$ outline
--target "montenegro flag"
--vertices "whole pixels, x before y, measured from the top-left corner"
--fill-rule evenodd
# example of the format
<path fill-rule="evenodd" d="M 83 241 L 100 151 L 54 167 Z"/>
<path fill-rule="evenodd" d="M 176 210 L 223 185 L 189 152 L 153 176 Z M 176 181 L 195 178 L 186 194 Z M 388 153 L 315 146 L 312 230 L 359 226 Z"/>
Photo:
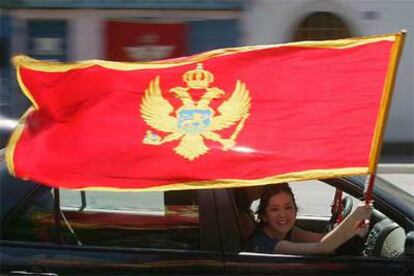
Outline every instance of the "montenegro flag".
<path fill-rule="evenodd" d="M 380 146 L 403 34 L 397 34 L 345 39 L 219 49 L 188 57 L 145 63 L 128 63 L 94 60 L 66 63 L 40 61 L 23 56 L 14 57 L 19 85 L 33 105 L 23 116 L 8 145 L 6 155 L 8 169 L 13 175 L 55 187 L 74 189 L 162 190 L 232 187 L 341 176 L 367 174 L 375 168 Z"/>

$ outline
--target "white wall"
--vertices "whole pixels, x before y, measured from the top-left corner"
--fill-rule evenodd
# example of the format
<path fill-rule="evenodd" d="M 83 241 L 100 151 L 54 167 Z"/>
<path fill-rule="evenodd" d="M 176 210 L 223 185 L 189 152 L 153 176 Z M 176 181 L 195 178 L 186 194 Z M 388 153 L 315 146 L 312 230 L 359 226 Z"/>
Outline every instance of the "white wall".
<path fill-rule="evenodd" d="M 327 11 L 337 13 L 348 25 L 353 35 L 358 36 L 364 35 L 394 33 L 406 28 L 407 34 L 403 54 L 401 58 L 394 91 L 394 95 L 389 118 L 385 135 L 385 142 L 414 142 L 414 113 L 413 109 L 414 103 L 414 67 L 413 60 L 414 38 L 414 1 L 409 0 L 306 0 L 251 0 L 248 11 L 245 15 L 244 26 L 244 45 L 287 42 L 291 40 L 297 24 L 308 14 L 315 11 Z"/>

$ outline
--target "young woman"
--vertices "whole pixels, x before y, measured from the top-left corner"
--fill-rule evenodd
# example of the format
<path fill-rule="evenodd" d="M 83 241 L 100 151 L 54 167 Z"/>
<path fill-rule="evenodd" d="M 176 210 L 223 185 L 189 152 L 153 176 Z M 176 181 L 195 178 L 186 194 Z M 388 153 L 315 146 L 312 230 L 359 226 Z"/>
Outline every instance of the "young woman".
<path fill-rule="evenodd" d="M 258 211 L 259 221 L 260 227 L 252 237 L 248 244 L 248 250 L 263 253 L 294 254 L 333 254 L 338 247 L 356 235 L 364 236 L 368 229 L 368 220 L 372 211 L 372 205 L 361 204 L 339 225 L 329 233 L 323 234 L 303 230 L 295 226 L 297 211 L 297 207 L 294 196 L 288 184 L 280 184 L 264 187 Z"/>

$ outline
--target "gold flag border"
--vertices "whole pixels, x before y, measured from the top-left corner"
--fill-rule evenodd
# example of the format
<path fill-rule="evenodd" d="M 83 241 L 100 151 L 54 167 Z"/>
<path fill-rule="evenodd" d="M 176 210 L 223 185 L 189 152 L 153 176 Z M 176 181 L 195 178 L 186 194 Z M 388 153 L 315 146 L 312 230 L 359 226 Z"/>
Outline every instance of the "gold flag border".
<path fill-rule="evenodd" d="M 370 157 L 369 167 L 369 171 L 371 175 L 375 175 L 377 166 L 379 159 L 382 146 L 386 123 L 388 118 L 389 110 L 391 103 L 393 91 L 399 60 L 401 55 L 405 37 L 406 31 L 402 31 L 395 35 L 395 40 L 392 47 L 391 52 L 390 59 L 387 70 L 383 90 L 382 96 L 378 113 L 377 118 L 373 139 L 371 144 Z"/>
<path fill-rule="evenodd" d="M 37 60 L 21 54 L 16 55 L 11 59 L 16 68 L 22 66 L 34 70 L 46 72 L 63 72 L 75 69 L 81 69 L 97 65 L 101 66 L 108 69 L 123 70 L 127 71 L 131 70 L 150 69 L 161 69 L 185 65 L 198 62 L 202 62 L 213 57 L 218 57 L 226 55 L 234 54 L 252 51 L 269 49 L 273 48 L 288 47 L 325 48 L 342 49 L 349 48 L 381 41 L 395 41 L 400 33 L 390 34 L 378 35 L 355 37 L 343 39 L 315 41 L 305 41 L 275 44 L 247 46 L 225 48 L 213 50 L 190 56 L 164 60 L 160 61 L 144 62 L 121 62 L 101 60 L 94 59 L 71 62 L 60 62 Z"/>
<path fill-rule="evenodd" d="M 71 189 L 71 190 L 88 191 L 115 191 L 124 192 L 128 191 L 135 192 L 144 192 L 182 190 L 202 189 L 221 188 L 235 188 L 251 186 L 257 186 L 269 184 L 279 184 L 289 182 L 302 181 L 318 179 L 324 179 L 342 177 L 348 176 L 365 175 L 369 172 L 367 167 L 356 167 L 354 168 L 322 169 L 318 170 L 310 170 L 290 173 L 257 179 L 250 180 L 242 179 L 223 179 L 203 181 L 195 181 L 180 183 L 168 184 L 159 186 L 144 188 L 129 188 L 125 189 L 121 188 L 103 187 L 98 186 L 78 188 L 80 189 Z"/>

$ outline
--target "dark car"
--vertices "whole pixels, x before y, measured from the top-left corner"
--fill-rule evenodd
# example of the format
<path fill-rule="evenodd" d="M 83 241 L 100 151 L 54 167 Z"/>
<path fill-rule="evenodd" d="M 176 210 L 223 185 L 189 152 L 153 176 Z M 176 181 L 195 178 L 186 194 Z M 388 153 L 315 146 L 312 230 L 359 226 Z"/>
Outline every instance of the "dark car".
<path fill-rule="evenodd" d="M 235 189 L 213 189 L 161 192 L 143 192 L 79 191 L 57 190 L 30 182 L 15 179 L 8 174 L 2 162 L 1 173 L 1 240 L 0 261 L 2 273 L 16 275 L 80 275 L 189 274 L 206 274 L 259 275 L 263 274 L 284 275 L 413 275 L 414 221 L 414 197 L 379 177 L 373 191 L 375 207 L 371 220 L 371 228 L 364 240 L 351 240 L 337 251 L 334 256 L 322 256 L 262 254 L 245 251 L 240 219 L 242 215 L 235 199 Z M 300 208 L 297 222 L 302 228 L 322 232 L 331 226 L 330 204 L 337 188 L 343 191 L 347 210 L 363 197 L 364 177 L 350 177 L 303 183 L 291 183 Z"/>

